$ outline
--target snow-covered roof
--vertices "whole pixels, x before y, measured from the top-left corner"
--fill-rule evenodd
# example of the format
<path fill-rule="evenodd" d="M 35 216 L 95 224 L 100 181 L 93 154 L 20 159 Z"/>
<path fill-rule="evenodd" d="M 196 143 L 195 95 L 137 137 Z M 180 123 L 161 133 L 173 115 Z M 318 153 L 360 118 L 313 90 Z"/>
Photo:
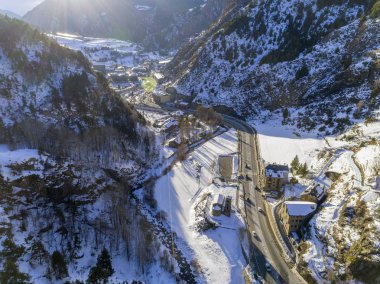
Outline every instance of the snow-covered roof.
<path fill-rule="evenodd" d="M 301 195 L 311 195 L 317 197 L 319 201 L 325 194 L 325 192 L 324 187 L 323 187 L 319 184 L 313 184 L 304 191 Z"/>
<path fill-rule="evenodd" d="M 214 196 L 214 202 L 213 202 L 214 204 L 223 205 L 225 198 L 226 197 L 222 194 L 218 194 Z"/>
<path fill-rule="evenodd" d="M 269 164 L 265 169 L 266 176 L 270 176 L 274 177 L 283 178 L 287 177 L 288 173 L 289 173 L 289 169 L 287 165 L 285 165 Z"/>
<path fill-rule="evenodd" d="M 306 216 L 315 211 L 317 207 L 317 204 L 312 202 L 302 201 L 285 201 L 285 203 L 284 203 L 287 208 L 288 214 L 291 216 Z"/>
<path fill-rule="evenodd" d="M 154 76 L 156 80 L 164 79 L 164 75 L 160 73 L 154 73 Z"/>

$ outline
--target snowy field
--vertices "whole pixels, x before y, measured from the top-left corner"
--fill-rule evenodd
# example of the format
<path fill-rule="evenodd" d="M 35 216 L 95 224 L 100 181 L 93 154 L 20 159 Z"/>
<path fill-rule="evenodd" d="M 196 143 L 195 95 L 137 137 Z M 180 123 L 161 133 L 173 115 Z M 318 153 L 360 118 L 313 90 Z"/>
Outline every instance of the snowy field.
<path fill-rule="evenodd" d="M 239 228 L 244 226 L 241 216 L 236 213 L 232 214 L 230 218 L 223 216 L 213 219 L 218 223 L 223 224 L 223 228 L 212 229 L 199 233 L 192 229 L 195 219 L 194 207 L 205 193 L 222 193 L 233 196 L 233 211 L 236 197 L 236 188 L 229 186 L 225 187 L 212 184 L 215 173 L 218 156 L 236 153 L 237 149 L 237 135 L 235 130 L 231 130 L 203 144 L 192 153 L 181 163 L 177 163 L 169 173 L 158 180 L 155 189 L 155 196 L 158 202 L 158 207 L 168 213 L 168 220 L 172 228 L 188 245 L 193 250 L 193 255 L 188 257 L 196 260 L 201 267 L 201 273 L 207 283 L 243 283 L 243 276 L 242 272 L 245 262 L 241 251 L 239 237 Z"/>
<path fill-rule="evenodd" d="M 114 39 L 84 37 L 75 35 L 60 33 L 55 34 L 49 34 L 47 35 L 56 40 L 61 45 L 74 50 L 80 51 L 94 64 L 103 64 L 109 68 L 115 65 L 120 65 L 126 67 L 133 67 L 147 60 L 163 60 L 164 58 L 153 52 L 144 52 L 144 49 L 140 46 L 131 42 Z"/>
<path fill-rule="evenodd" d="M 294 127 L 287 126 L 283 126 L 280 121 L 275 120 L 273 121 L 269 121 L 264 124 L 260 124 L 254 125 L 258 133 L 262 157 L 265 161 L 270 163 L 285 164 L 289 165 L 296 155 L 298 155 L 302 163 L 306 162 L 309 165 L 315 157 L 319 149 L 326 147 L 326 143 L 323 139 L 312 133 L 304 133 L 300 134 L 295 132 Z"/>

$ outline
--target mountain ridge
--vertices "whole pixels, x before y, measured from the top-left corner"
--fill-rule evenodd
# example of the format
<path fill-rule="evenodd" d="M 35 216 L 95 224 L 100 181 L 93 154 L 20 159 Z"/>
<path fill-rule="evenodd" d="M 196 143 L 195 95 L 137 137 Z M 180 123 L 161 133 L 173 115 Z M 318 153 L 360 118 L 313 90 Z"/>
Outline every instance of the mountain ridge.
<path fill-rule="evenodd" d="M 167 73 L 171 75 L 178 92 L 189 97 L 189 99 L 214 105 L 223 105 L 233 108 L 242 115 L 252 117 L 266 110 L 273 111 L 292 107 L 294 116 L 285 120 L 302 128 L 311 130 L 319 125 L 327 124 L 329 129 L 326 133 L 341 131 L 347 122 L 336 118 L 346 112 L 349 117 L 368 116 L 377 103 L 374 99 L 378 93 L 377 78 L 379 70 L 379 59 L 376 51 L 379 44 L 378 29 L 380 24 L 371 16 L 375 1 L 362 1 L 358 3 L 350 1 L 337 1 L 330 5 L 320 0 L 303 2 L 299 1 L 282 2 L 269 1 L 253 2 L 240 9 L 237 16 L 232 19 L 214 27 L 214 32 L 197 39 L 194 45 L 200 47 L 195 50 L 186 45 L 168 66 Z M 324 118 L 322 109 L 331 114 Z M 307 120 L 314 113 L 315 121 Z M 359 104 L 360 110 L 356 112 L 359 101 L 364 101 Z M 357 90 L 361 90 L 359 95 L 355 94 Z M 347 104 L 347 108 L 343 109 L 343 104 Z"/>

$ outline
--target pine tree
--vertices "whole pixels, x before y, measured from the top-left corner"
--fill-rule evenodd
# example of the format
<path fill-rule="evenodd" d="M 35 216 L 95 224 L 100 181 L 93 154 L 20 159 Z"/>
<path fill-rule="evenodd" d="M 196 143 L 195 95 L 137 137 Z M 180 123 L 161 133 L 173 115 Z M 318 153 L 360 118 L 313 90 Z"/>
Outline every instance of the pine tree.
<path fill-rule="evenodd" d="M 68 275 L 68 271 L 66 262 L 62 254 L 58 251 L 54 251 L 51 257 L 51 270 L 54 274 L 54 275 L 57 279 L 61 279 L 67 277 Z"/>
<path fill-rule="evenodd" d="M 29 277 L 27 274 L 23 273 L 20 272 L 18 267 L 16 263 L 11 259 L 9 259 L 5 262 L 4 266 L 3 271 L 0 272 L 0 283 L 7 283 L 11 284 L 15 283 L 20 284 L 26 284 L 30 283 L 29 281 Z"/>
<path fill-rule="evenodd" d="M 103 247 L 101 254 L 98 257 L 97 262 L 95 266 L 91 268 L 87 282 L 88 283 L 108 283 L 108 278 L 114 273 L 114 269 L 112 267 L 112 263 L 111 258 L 107 249 Z"/>
<path fill-rule="evenodd" d="M 285 108 L 283 111 L 283 123 L 284 125 L 286 121 L 289 117 L 289 112 L 288 108 Z"/>
<path fill-rule="evenodd" d="M 308 174 L 307 164 L 305 163 L 300 165 L 297 173 L 300 174 L 303 178 L 307 176 L 306 175 Z"/>
<path fill-rule="evenodd" d="M 297 172 L 300 166 L 298 155 L 297 154 L 291 163 L 291 168 L 293 173 Z"/>

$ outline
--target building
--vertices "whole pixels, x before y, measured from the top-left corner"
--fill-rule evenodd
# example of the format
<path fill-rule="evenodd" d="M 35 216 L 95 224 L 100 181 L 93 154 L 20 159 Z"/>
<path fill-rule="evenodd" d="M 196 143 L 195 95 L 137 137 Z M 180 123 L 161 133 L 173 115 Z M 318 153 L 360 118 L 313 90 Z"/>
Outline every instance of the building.
<path fill-rule="evenodd" d="M 162 84 L 165 80 L 165 78 L 163 74 L 161 73 L 154 73 L 153 76 L 156 81 L 158 84 Z"/>
<path fill-rule="evenodd" d="M 220 216 L 222 213 L 225 201 L 225 196 L 221 194 L 216 194 L 218 195 L 215 195 L 213 200 L 212 207 L 212 212 L 211 212 L 213 216 Z"/>
<path fill-rule="evenodd" d="M 289 235 L 292 232 L 297 231 L 301 226 L 314 212 L 317 208 L 317 204 L 313 202 L 305 201 L 286 201 L 281 205 L 280 212 L 280 219 L 284 227 L 285 232 Z"/>
<path fill-rule="evenodd" d="M 289 181 L 289 168 L 287 165 L 283 165 L 271 164 L 265 167 L 265 175 L 266 179 L 265 188 L 267 190 L 277 190 L 281 189 L 283 185 L 287 184 Z"/>
<path fill-rule="evenodd" d="M 239 164 L 238 157 L 235 155 L 220 155 L 218 158 L 218 164 L 217 171 L 220 177 L 221 181 L 229 183 L 230 182 L 234 182 L 237 180 L 238 170 L 238 162 Z"/>
<path fill-rule="evenodd" d="M 300 198 L 303 201 L 309 201 L 317 203 L 321 202 L 322 200 L 325 196 L 325 189 L 324 185 L 323 187 L 319 184 L 314 184 L 309 187 L 303 192 L 301 193 Z"/>
<path fill-rule="evenodd" d="M 162 104 L 167 103 L 171 101 L 172 97 L 171 95 L 165 92 L 155 92 L 153 95 L 153 99 L 155 103 L 160 104 Z"/>
<path fill-rule="evenodd" d="M 172 148 L 178 148 L 181 143 L 181 140 L 179 136 L 177 136 L 173 138 L 169 140 L 168 139 L 167 145 Z"/>
<path fill-rule="evenodd" d="M 188 109 L 189 107 L 189 103 L 182 100 L 175 100 L 174 103 L 175 107 L 177 107 L 179 109 Z"/>
<path fill-rule="evenodd" d="M 106 73 L 106 66 L 103 64 L 94 64 L 93 66 L 94 70 L 100 72 L 104 74 Z"/>

